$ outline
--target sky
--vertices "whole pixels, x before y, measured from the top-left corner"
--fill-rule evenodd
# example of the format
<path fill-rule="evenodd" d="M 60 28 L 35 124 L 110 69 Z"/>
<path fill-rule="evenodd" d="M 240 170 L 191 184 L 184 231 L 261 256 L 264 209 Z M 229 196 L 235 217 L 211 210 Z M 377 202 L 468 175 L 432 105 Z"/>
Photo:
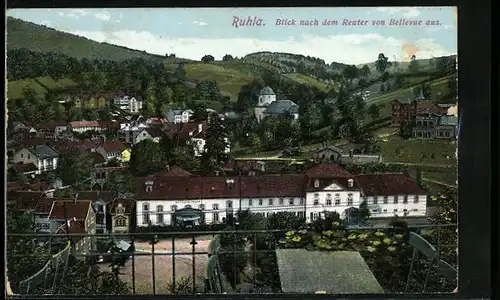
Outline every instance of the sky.
<path fill-rule="evenodd" d="M 175 53 L 177 57 L 199 60 L 206 54 L 211 54 L 217 60 L 226 54 L 241 57 L 247 54 L 260 51 L 283 52 L 307 55 L 324 59 L 326 63 L 337 62 L 351 64 L 360 64 L 372 62 L 376 59 L 379 53 L 383 53 L 392 60 L 407 61 L 413 54 L 420 59 L 457 54 L 457 22 L 456 7 L 414 7 L 304 8 L 290 8 L 145 8 L 81 9 L 14 9 L 7 11 L 6 15 L 88 38 L 100 42 L 105 42 L 160 55 Z M 241 20 L 253 19 L 261 19 L 263 26 L 233 26 L 235 16 Z M 422 21 L 420 25 L 398 26 L 390 23 L 390 19 L 414 22 Z M 296 20 L 294 25 L 275 25 L 278 19 Z M 300 25 L 301 21 L 318 21 L 318 25 Z M 337 25 L 322 25 L 325 20 L 338 21 Z M 374 25 L 371 21 L 384 20 L 386 25 Z M 354 25 L 358 20 L 367 21 L 361 25 Z M 346 26 L 342 20 L 348 20 L 352 22 Z M 434 25 L 426 23 L 433 20 Z"/>

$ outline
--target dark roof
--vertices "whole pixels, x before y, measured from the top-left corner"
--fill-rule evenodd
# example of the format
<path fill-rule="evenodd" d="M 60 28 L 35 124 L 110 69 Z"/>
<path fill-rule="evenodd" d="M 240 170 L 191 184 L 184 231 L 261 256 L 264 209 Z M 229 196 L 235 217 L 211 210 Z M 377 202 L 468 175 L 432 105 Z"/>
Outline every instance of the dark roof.
<path fill-rule="evenodd" d="M 117 197 L 117 192 L 113 191 L 102 191 L 96 190 L 98 191 L 77 191 L 78 197 L 80 199 L 87 199 L 93 201 L 102 200 L 107 203 L 109 203 Z"/>
<path fill-rule="evenodd" d="M 87 139 L 85 140 L 74 141 L 66 140 L 60 140 L 53 143 L 54 147 L 59 151 L 62 152 L 74 150 L 92 150 L 97 149 L 102 142 L 100 139 Z"/>
<path fill-rule="evenodd" d="M 137 202 L 133 199 L 116 199 L 112 201 L 109 207 L 109 213 L 114 215 L 116 207 L 118 207 L 121 203 L 121 206 L 125 208 L 124 214 L 129 214 L 133 212 L 135 208 L 135 203 Z"/>
<path fill-rule="evenodd" d="M 160 138 L 165 136 L 167 134 L 160 129 L 156 127 L 149 127 L 144 129 L 151 137 L 156 138 L 156 137 Z"/>
<path fill-rule="evenodd" d="M 164 171 L 163 171 L 153 174 L 153 177 L 188 177 L 193 175 L 190 173 L 178 166 L 171 166 L 173 167 L 169 167 Z"/>
<path fill-rule="evenodd" d="M 120 152 L 124 151 L 127 147 L 121 142 L 117 141 L 106 141 L 100 146 L 107 152 Z"/>
<path fill-rule="evenodd" d="M 37 146 L 29 147 L 27 148 L 40 159 L 44 159 L 49 158 L 58 157 L 59 154 L 53 149 L 47 145 L 35 145 Z"/>
<path fill-rule="evenodd" d="M 298 105 L 292 101 L 290 100 L 279 100 L 271 102 L 268 107 L 265 111 L 264 113 L 267 114 L 273 114 L 273 115 L 286 113 L 287 112 L 294 114 L 292 113 L 298 113 Z"/>
<path fill-rule="evenodd" d="M 45 197 L 45 193 L 38 191 L 11 191 L 7 193 L 7 199 L 16 203 L 17 209 L 22 210 L 29 210 L 33 209 L 34 210 L 39 200 Z"/>
<path fill-rule="evenodd" d="M 188 139 L 200 133 L 202 133 L 198 130 L 199 128 L 199 124 L 202 124 L 202 132 L 207 129 L 208 122 L 206 121 L 202 121 L 204 122 L 200 122 L 194 123 L 196 122 L 183 123 L 182 128 L 179 133 L 179 137 L 183 139 Z M 192 135 L 188 134 L 192 131 Z"/>
<path fill-rule="evenodd" d="M 446 126 L 458 126 L 458 118 L 455 116 L 441 116 L 439 120 L 439 125 Z"/>
<path fill-rule="evenodd" d="M 240 177 L 225 177 L 221 176 L 207 177 L 154 177 L 138 178 L 136 186 L 136 199 L 146 200 L 165 199 L 169 200 L 184 199 L 217 198 L 239 198 L 240 196 L 246 198 L 269 197 L 303 197 L 305 193 L 306 178 L 302 175 L 272 175 Z M 146 182 L 152 183 L 153 188 L 151 192 L 146 192 Z M 233 180 L 232 189 L 228 188 L 227 180 Z"/>
<path fill-rule="evenodd" d="M 344 177 L 345 178 L 325 179 L 309 179 L 306 189 L 308 191 L 321 191 L 333 184 L 337 185 L 344 190 L 359 190 L 359 186 L 354 178 L 350 178 Z M 349 187 L 348 182 L 349 178 L 353 180 L 353 187 Z M 319 186 L 315 188 L 315 184 L 316 180 L 318 180 Z M 331 193 L 334 193 L 333 189 Z"/>
<path fill-rule="evenodd" d="M 106 160 L 100 153 L 96 152 L 91 152 L 91 156 L 93 160 L 94 164 L 101 164 L 106 162 Z"/>
<path fill-rule="evenodd" d="M 365 196 L 377 196 L 400 195 L 422 195 L 427 194 L 426 190 L 418 186 L 414 180 L 408 176 L 400 173 L 387 173 L 385 174 L 365 174 L 356 176 L 356 180 L 360 186 Z"/>
<path fill-rule="evenodd" d="M 260 95 L 275 95 L 275 93 L 271 87 L 267 86 L 265 87 L 260 91 Z"/>
<path fill-rule="evenodd" d="M 14 164 L 11 168 L 16 172 L 22 173 L 27 172 L 32 172 L 37 170 L 37 167 L 32 163 L 25 164 L 19 163 L 18 164 Z"/>
<path fill-rule="evenodd" d="M 54 121 L 40 125 L 38 128 L 40 129 L 47 130 L 53 130 L 57 127 L 62 126 L 68 126 L 68 122 L 61 120 L 58 120 Z"/>
<path fill-rule="evenodd" d="M 353 178 L 353 175 L 345 170 L 343 167 L 338 164 L 332 163 L 322 163 L 312 167 L 306 171 L 306 175 L 310 178 Z"/>
<path fill-rule="evenodd" d="M 57 229 L 56 234 L 69 233 L 86 233 L 85 226 L 82 222 L 83 221 L 79 221 L 74 218 L 73 218 L 69 220 L 64 224 Z M 77 238 L 81 240 L 82 237 Z"/>
<path fill-rule="evenodd" d="M 54 199 L 50 212 L 49 219 L 63 220 L 67 218 L 75 218 L 78 220 L 84 220 L 88 217 L 88 213 L 92 206 L 92 200 L 78 200 L 75 202 L 71 199 Z"/>
<path fill-rule="evenodd" d="M 38 213 L 49 214 L 51 210 L 53 202 L 53 198 L 50 198 L 42 197 L 37 203 L 35 207 L 35 212 Z"/>

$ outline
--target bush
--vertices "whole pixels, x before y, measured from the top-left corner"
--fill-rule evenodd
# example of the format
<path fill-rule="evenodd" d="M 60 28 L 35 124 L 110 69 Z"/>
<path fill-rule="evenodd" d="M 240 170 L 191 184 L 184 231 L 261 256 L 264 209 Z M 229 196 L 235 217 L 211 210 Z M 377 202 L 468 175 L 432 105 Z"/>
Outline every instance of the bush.
<path fill-rule="evenodd" d="M 171 294 L 176 295 L 189 295 L 193 294 L 193 282 L 191 277 L 180 277 L 182 278 L 176 280 L 175 285 L 175 289 L 174 286 L 173 281 L 170 281 L 167 285 L 167 289 Z M 195 293 L 198 292 L 203 292 L 204 289 L 200 288 L 197 284 L 195 287 Z"/>

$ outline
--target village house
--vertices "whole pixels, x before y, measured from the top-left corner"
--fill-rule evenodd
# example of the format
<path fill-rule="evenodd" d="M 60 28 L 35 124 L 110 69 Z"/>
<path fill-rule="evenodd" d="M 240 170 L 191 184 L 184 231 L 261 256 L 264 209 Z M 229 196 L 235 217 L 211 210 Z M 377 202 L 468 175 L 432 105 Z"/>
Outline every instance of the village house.
<path fill-rule="evenodd" d="M 113 104 L 121 110 L 125 111 L 125 112 L 133 114 L 137 114 L 141 111 L 143 106 L 143 102 L 142 100 L 138 100 L 134 97 L 132 97 L 125 95 L 116 95 L 113 100 Z"/>
<path fill-rule="evenodd" d="M 111 232 L 120 234 L 127 233 L 134 227 L 135 209 L 135 200 L 131 199 L 116 199 L 110 204 L 111 226 Z"/>
<path fill-rule="evenodd" d="M 257 100 L 257 104 L 254 108 L 254 113 L 259 123 L 261 121 L 268 116 L 275 116 L 285 114 L 290 114 L 295 121 L 299 118 L 298 111 L 299 106 L 291 100 L 277 100 L 276 95 L 272 88 L 266 85 L 261 91 Z"/>
<path fill-rule="evenodd" d="M 124 143 L 130 144 L 134 144 L 134 142 L 136 138 L 144 129 L 149 128 L 148 124 L 135 121 L 132 121 L 128 123 L 124 123 L 120 124 L 120 129 L 117 131 L 118 135 L 118 140 Z"/>
<path fill-rule="evenodd" d="M 161 138 L 165 137 L 165 133 L 160 129 L 155 127 L 148 127 L 150 128 L 145 128 L 137 134 L 134 141 L 134 145 L 139 143 L 142 141 L 147 140 L 151 140 L 158 143 L 159 142 Z"/>
<path fill-rule="evenodd" d="M 458 128 L 458 118 L 452 115 L 451 116 L 445 115 L 440 115 L 427 111 L 417 114 L 415 124 L 412 129 L 412 136 L 415 138 L 421 138 L 428 139 L 432 138 L 449 139 L 455 139 L 457 134 Z"/>
<path fill-rule="evenodd" d="M 24 147 L 17 151 L 13 156 L 12 160 L 15 165 L 19 163 L 24 164 L 33 164 L 37 167 L 36 174 L 38 175 L 42 173 L 56 170 L 58 165 L 59 155 L 56 151 L 47 145 L 39 145 L 31 147 Z"/>
<path fill-rule="evenodd" d="M 69 126 L 68 127 L 70 131 L 73 131 L 78 133 L 82 133 L 88 131 L 94 131 L 99 132 L 103 130 L 103 128 L 100 123 L 99 121 L 71 121 L 73 122 L 69 122 Z"/>
<path fill-rule="evenodd" d="M 100 145 L 97 149 L 96 151 L 100 154 L 108 161 L 115 159 L 116 159 L 122 162 L 124 157 L 130 157 L 130 152 L 124 144 L 118 141 L 106 141 Z"/>
<path fill-rule="evenodd" d="M 187 123 L 189 122 L 191 117 L 194 113 L 195 112 L 189 109 L 171 109 L 166 113 L 165 117 L 169 120 L 169 122 L 176 124 L 181 123 Z"/>
<path fill-rule="evenodd" d="M 309 169 L 303 174 L 287 174 L 248 176 L 177 177 L 157 176 L 150 176 L 138 179 L 135 197 L 137 226 L 181 224 L 185 225 L 208 224 L 216 224 L 232 216 L 239 210 L 246 210 L 266 216 L 281 211 L 288 211 L 305 218 L 307 222 L 311 222 L 329 212 L 338 212 L 343 219 L 348 218 L 353 208 L 358 208 L 364 200 L 371 201 L 370 182 L 348 172 L 336 164 L 319 164 Z M 426 194 L 412 179 L 402 174 L 382 174 L 378 177 L 383 183 L 393 178 L 405 186 L 404 190 L 388 185 L 386 190 L 381 189 L 377 190 L 378 196 L 387 197 L 401 196 L 412 197 L 416 195 L 422 199 Z M 397 207 L 398 211 L 407 212 L 407 216 L 422 216 L 420 209 L 425 209 L 425 201 L 419 204 L 419 211 L 414 211 L 414 205 L 401 201 L 402 205 Z M 392 203 L 381 202 L 379 207 L 372 208 L 395 212 Z M 374 213 L 372 218 L 384 218 L 388 215 Z"/>
<path fill-rule="evenodd" d="M 117 192 L 111 191 L 103 191 L 97 190 L 95 191 L 80 191 L 76 192 L 78 198 L 91 200 L 94 210 L 96 219 L 95 223 L 96 233 L 101 234 L 108 233 L 107 219 L 106 217 L 109 213 L 107 210 L 108 205 L 112 203 L 117 196 Z"/>
<path fill-rule="evenodd" d="M 48 218 L 50 225 L 51 232 L 55 234 L 55 237 L 65 236 L 66 233 L 95 234 L 96 232 L 96 221 L 95 212 L 92 205 L 92 201 L 88 200 L 64 199 L 54 199 Z M 74 247 L 72 247 L 73 254 L 89 254 L 96 250 L 96 238 L 89 236 L 75 236 L 71 237 Z"/>
<path fill-rule="evenodd" d="M 45 124 L 39 126 L 38 132 L 36 134 L 37 137 L 46 138 L 58 139 L 62 137 L 64 132 L 68 129 L 68 122 L 64 121 L 60 120 L 62 121 L 56 121 Z"/>
<path fill-rule="evenodd" d="M 194 155 L 197 156 L 201 156 L 205 150 L 206 139 L 205 138 L 205 133 L 208 126 L 208 121 L 203 121 L 201 122 L 192 122 L 183 124 L 181 129 L 178 135 L 181 140 L 185 141 L 187 145 L 191 145 L 193 147 Z M 229 153 L 231 149 L 230 142 L 226 137 L 226 145 L 225 153 Z"/>
<path fill-rule="evenodd" d="M 29 177 L 34 178 L 36 175 L 38 170 L 37 166 L 32 163 L 25 164 L 21 163 L 17 163 L 10 166 L 8 170 L 8 174 L 21 174 L 29 178 Z"/>

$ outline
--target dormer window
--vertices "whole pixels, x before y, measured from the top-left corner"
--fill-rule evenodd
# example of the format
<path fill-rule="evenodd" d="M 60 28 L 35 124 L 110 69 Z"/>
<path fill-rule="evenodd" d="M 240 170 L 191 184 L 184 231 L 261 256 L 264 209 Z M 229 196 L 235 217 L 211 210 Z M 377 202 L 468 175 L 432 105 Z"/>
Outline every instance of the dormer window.
<path fill-rule="evenodd" d="M 149 211 L 149 203 L 144 203 L 143 206 L 143 211 Z"/>
<path fill-rule="evenodd" d="M 227 187 L 228 191 L 232 191 L 233 190 L 234 180 L 226 180 Z"/>
<path fill-rule="evenodd" d="M 146 192 L 152 192 L 153 187 L 151 186 L 146 186 Z"/>
<path fill-rule="evenodd" d="M 317 178 L 314 182 L 314 186 L 315 188 L 319 188 L 319 181 Z"/>

